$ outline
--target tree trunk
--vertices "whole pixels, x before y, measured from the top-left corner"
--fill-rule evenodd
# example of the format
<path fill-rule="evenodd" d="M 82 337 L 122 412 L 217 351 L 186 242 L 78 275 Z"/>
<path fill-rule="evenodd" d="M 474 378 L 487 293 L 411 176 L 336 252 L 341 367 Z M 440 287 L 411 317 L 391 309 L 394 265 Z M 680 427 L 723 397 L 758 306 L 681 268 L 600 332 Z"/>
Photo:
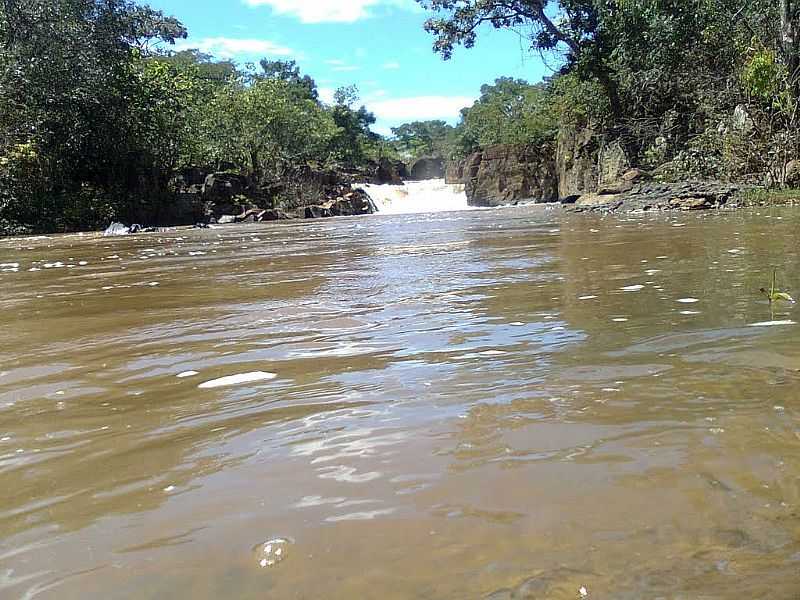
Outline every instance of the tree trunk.
<path fill-rule="evenodd" d="M 789 71 L 790 83 L 796 98 L 800 97 L 800 29 L 798 21 L 798 0 L 780 0 L 780 40 L 783 57 Z"/>

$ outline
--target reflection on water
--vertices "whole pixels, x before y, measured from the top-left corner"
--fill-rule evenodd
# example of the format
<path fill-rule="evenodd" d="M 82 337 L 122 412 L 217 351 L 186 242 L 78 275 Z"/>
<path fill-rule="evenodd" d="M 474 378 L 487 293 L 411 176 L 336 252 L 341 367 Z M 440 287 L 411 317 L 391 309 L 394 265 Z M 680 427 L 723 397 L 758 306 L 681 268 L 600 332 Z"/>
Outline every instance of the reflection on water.
<path fill-rule="evenodd" d="M 800 598 L 800 351 L 794 306 L 769 306 L 757 293 L 777 265 L 784 288 L 800 287 L 797 239 L 800 215 L 787 211 L 621 216 L 574 216 L 541 207 L 428 215 L 398 215 L 165 233 L 114 239 L 86 236 L 19 238 L 0 241 L 0 344 L 0 598 L 564 598 Z"/>

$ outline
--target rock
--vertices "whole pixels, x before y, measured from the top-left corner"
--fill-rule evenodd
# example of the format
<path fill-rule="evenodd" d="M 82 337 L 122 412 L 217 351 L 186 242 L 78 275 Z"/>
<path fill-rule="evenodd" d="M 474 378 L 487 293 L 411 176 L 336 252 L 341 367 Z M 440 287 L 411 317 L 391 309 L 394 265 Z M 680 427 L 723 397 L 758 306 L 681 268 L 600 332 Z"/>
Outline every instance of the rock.
<path fill-rule="evenodd" d="M 673 209 L 686 210 L 698 210 L 712 208 L 714 204 L 714 199 L 707 197 L 689 197 L 687 198 L 674 198 L 669 201 L 669 207 Z"/>
<path fill-rule="evenodd" d="M 441 179 L 445 177 L 445 166 L 443 158 L 433 157 L 422 157 L 413 163 L 409 171 L 409 179 L 416 181 L 434 179 Z"/>
<path fill-rule="evenodd" d="M 321 206 L 315 205 L 304 207 L 304 218 L 308 219 L 325 218 L 332 216 L 331 212 L 328 208 Z"/>
<path fill-rule="evenodd" d="M 559 129 L 556 151 L 556 169 L 558 177 L 558 193 L 561 198 L 593 192 L 604 191 L 620 193 L 626 191 L 627 184 L 622 183 L 624 174 L 630 171 L 630 162 L 624 149 L 619 141 L 607 141 L 606 136 L 586 127 L 572 127 L 564 125 Z"/>
<path fill-rule="evenodd" d="M 258 219 L 260 221 L 268 221 L 287 220 L 292 218 L 288 213 L 280 209 L 268 209 L 261 212 Z"/>
<path fill-rule="evenodd" d="M 635 184 L 631 190 L 618 194 L 605 194 L 593 193 L 582 195 L 577 201 L 572 210 L 578 211 L 593 210 L 611 211 L 619 209 L 630 211 L 639 210 L 697 210 L 718 208 L 727 204 L 740 188 L 736 185 L 711 181 L 688 181 L 679 183 L 658 183 L 646 182 Z"/>
<path fill-rule="evenodd" d="M 558 194 L 560 198 L 596 191 L 598 182 L 597 159 L 602 139 L 594 130 L 585 127 L 581 128 L 566 125 L 562 125 L 557 136 L 556 159 L 556 171 L 558 179 Z"/>
<path fill-rule="evenodd" d="M 408 177 L 408 172 L 405 164 L 400 161 L 393 161 L 384 158 L 377 163 L 374 174 L 372 178 L 373 183 L 379 185 L 402 185 L 403 179 Z"/>
<path fill-rule="evenodd" d="M 597 194 L 620 194 L 632 190 L 634 186 L 634 183 L 630 181 L 620 180 L 610 184 L 601 186 L 598 190 Z"/>
<path fill-rule="evenodd" d="M 364 190 L 357 188 L 343 197 L 331 203 L 329 207 L 330 213 L 334 216 L 351 216 L 367 214 L 371 214 L 377 212 L 377 208 L 369 195 Z"/>
<path fill-rule="evenodd" d="M 447 161 L 445 168 L 445 183 L 451 185 L 464 184 L 465 160 L 459 160 L 457 161 Z"/>
<path fill-rule="evenodd" d="M 207 176 L 203 185 L 203 194 L 206 199 L 215 202 L 224 202 L 229 201 L 235 197 L 244 195 L 247 186 L 247 182 L 246 178 L 240 175 L 229 173 L 214 173 Z"/>
<path fill-rule="evenodd" d="M 732 118 L 732 125 L 734 129 L 739 132 L 748 132 L 752 130 L 754 126 L 754 121 L 750 116 L 745 106 L 739 103 L 735 108 Z"/>
<path fill-rule="evenodd" d="M 263 219 L 260 218 L 264 210 L 260 208 L 251 208 L 246 210 L 242 213 L 236 216 L 236 222 L 257 222 Z"/>
<path fill-rule="evenodd" d="M 791 160 L 786 164 L 785 171 L 785 184 L 791 187 L 796 187 L 800 186 L 800 160 Z"/>
<path fill-rule="evenodd" d="M 579 196 L 575 203 L 576 206 L 587 207 L 592 207 L 611 204 L 618 202 L 621 195 L 620 193 L 589 193 Z"/>
<path fill-rule="evenodd" d="M 210 224 L 202 222 L 198 222 L 193 225 L 193 228 L 198 229 L 208 229 Z"/>
<path fill-rule="evenodd" d="M 205 171 L 198 167 L 188 167 L 181 170 L 176 176 L 173 182 L 177 190 L 192 193 L 202 192 L 202 186 L 204 185 L 207 175 Z"/>
<path fill-rule="evenodd" d="M 621 176 L 621 180 L 636 183 L 649 178 L 648 172 L 638 168 L 632 168 L 627 171 Z"/>
<path fill-rule="evenodd" d="M 630 170 L 630 162 L 621 144 L 617 140 L 606 144 L 601 145 L 598 160 L 599 177 L 598 186 L 600 188 L 614 184 L 616 184 L 621 181 L 629 181 L 623 179 L 623 175 Z"/>
<path fill-rule="evenodd" d="M 521 202 L 550 202 L 558 199 L 555 165 L 550 147 L 538 148 L 504 145 L 490 147 L 468 157 L 465 163 L 463 175 L 469 205 L 488 207 L 517 204 Z"/>
<path fill-rule="evenodd" d="M 121 223 L 117 222 L 114 222 L 108 226 L 103 235 L 107 237 L 114 236 L 118 236 L 129 235 L 131 232 L 131 228 Z"/>
<path fill-rule="evenodd" d="M 221 215 L 217 220 L 218 225 L 219 224 L 229 224 L 236 223 L 237 216 L 233 215 Z"/>

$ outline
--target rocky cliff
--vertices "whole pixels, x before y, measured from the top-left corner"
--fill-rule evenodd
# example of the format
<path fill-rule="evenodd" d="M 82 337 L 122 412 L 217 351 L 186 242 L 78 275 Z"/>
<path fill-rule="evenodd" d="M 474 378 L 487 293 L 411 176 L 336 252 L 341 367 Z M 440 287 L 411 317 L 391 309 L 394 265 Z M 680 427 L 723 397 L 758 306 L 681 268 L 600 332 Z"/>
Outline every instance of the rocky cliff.
<path fill-rule="evenodd" d="M 542 148 L 507 146 L 500 145 L 488 148 L 469 156 L 462 165 L 454 164 L 448 169 L 450 181 L 454 181 L 458 174 L 461 174 L 470 206 L 488 207 L 517 204 L 523 202 L 549 202 L 558 200 L 558 183 L 552 149 L 548 147 Z"/>

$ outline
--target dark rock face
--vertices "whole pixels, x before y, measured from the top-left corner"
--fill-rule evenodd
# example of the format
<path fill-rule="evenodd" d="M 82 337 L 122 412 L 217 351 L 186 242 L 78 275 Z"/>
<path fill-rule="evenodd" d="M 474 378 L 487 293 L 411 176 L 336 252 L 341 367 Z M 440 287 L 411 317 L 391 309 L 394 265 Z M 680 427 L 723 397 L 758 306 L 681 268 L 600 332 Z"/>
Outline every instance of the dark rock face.
<path fill-rule="evenodd" d="M 528 148 L 502 145 L 488 148 L 467 158 L 463 171 L 463 181 L 465 182 L 468 201 L 471 206 L 491 207 L 517 204 L 521 202 L 551 202 L 558 199 L 558 182 L 551 148 Z"/>
<path fill-rule="evenodd" d="M 261 212 L 258 219 L 260 221 L 268 221 L 287 220 L 293 217 L 290 214 L 282 210 L 278 209 L 268 209 Z"/>
<path fill-rule="evenodd" d="M 459 160 L 457 161 L 447 161 L 445 168 L 445 183 L 449 185 L 464 184 L 464 176 L 466 161 L 464 160 Z"/>
<path fill-rule="evenodd" d="M 374 174 L 371 178 L 373 183 L 379 185 L 402 185 L 404 179 L 408 178 L 409 174 L 405 164 L 400 161 L 391 161 L 387 159 L 382 159 L 376 165 L 374 169 Z"/>
<path fill-rule="evenodd" d="M 372 214 L 377 212 L 377 208 L 369 195 L 363 190 L 359 188 L 341 198 L 335 201 L 330 205 L 329 210 L 333 216 L 351 216 L 367 214 Z"/>
<path fill-rule="evenodd" d="M 227 202 L 238 196 L 244 195 L 247 188 L 247 180 L 243 176 L 230 173 L 212 173 L 206 177 L 203 186 L 203 194 L 206 200 L 214 202 Z"/>
<path fill-rule="evenodd" d="M 434 179 L 442 179 L 445 175 L 445 162 L 442 158 L 434 157 L 422 157 L 413 163 L 409 171 L 409 179 L 416 181 Z"/>
<path fill-rule="evenodd" d="M 330 209 L 320 206 L 314 205 L 312 206 L 306 206 L 304 209 L 304 218 L 308 219 L 325 218 L 333 216 Z"/>

